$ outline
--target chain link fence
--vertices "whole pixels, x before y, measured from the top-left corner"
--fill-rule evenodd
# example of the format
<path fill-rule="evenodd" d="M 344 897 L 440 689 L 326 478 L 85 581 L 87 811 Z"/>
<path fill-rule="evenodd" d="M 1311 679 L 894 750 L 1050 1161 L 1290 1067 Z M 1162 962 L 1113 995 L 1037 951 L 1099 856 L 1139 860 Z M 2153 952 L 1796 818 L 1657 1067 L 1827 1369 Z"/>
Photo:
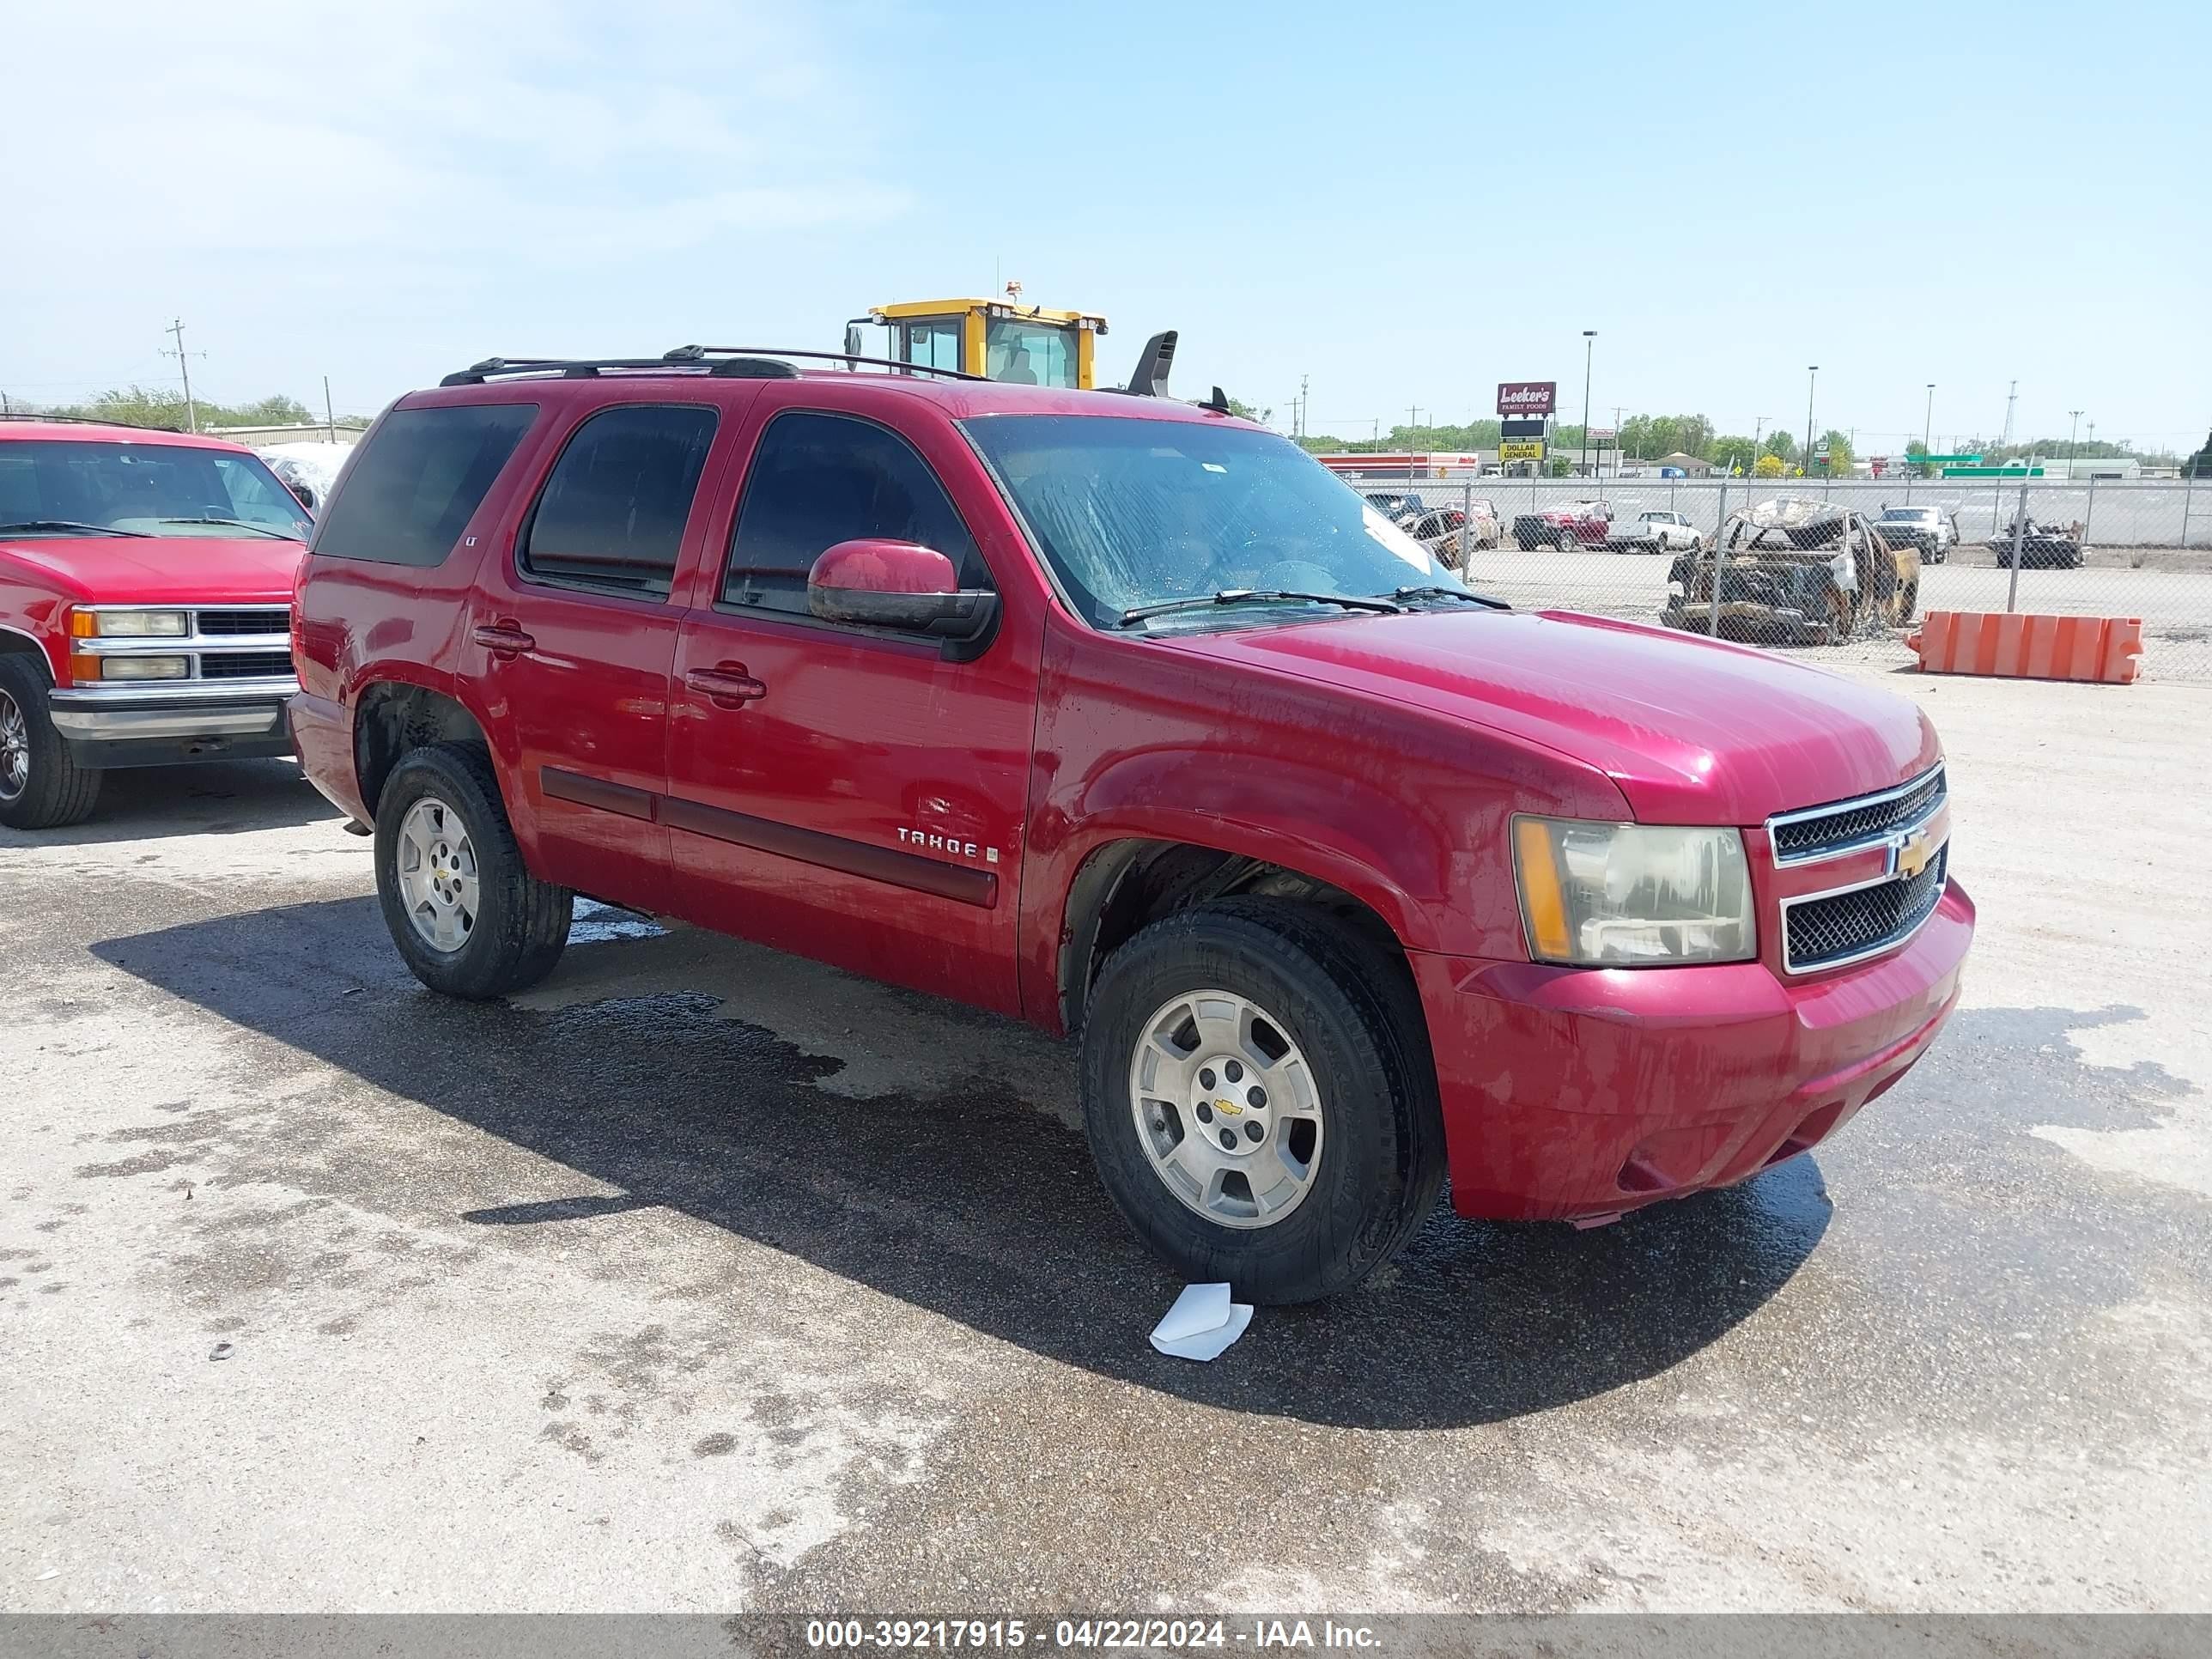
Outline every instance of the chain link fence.
<path fill-rule="evenodd" d="M 1904 638 L 1928 609 L 2141 618 L 2144 678 L 2212 682 L 2212 478 L 2139 481 L 2027 479 L 1528 479 L 1403 467 L 1345 476 L 1352 484 L 1464 569 L 1470 586 L 1526 609 L 1567 609 L 1668 625 L 1763 646 L 1876 660 L 1911 659 Z"/>

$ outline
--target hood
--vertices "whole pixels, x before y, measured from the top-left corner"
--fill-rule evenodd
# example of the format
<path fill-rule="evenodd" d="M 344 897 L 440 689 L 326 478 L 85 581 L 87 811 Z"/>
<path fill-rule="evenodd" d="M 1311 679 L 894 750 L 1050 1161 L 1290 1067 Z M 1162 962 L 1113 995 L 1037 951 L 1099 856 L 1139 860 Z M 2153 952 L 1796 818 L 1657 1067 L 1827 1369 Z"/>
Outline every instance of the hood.
<path fill-rule="evenodd" d="M 30 537 L 0 540 L 0 562 L 37 574 L 69 598 L 87 603 L 186 605 L 289 602 L 294 575 L 306 550 L 297 543 L 260 537 L 217 538 Z"/>
<path fill-rule="evenodd" d="M 1165 647 L 1334 684 L 1544 745 L 1601 769 L 1620 787 L 1639 822 L 1754 825 L 1773 813 L 1856 795 L 1904 781 L 1934 763 L 1941 751 L 1933 730 L 1915 704 L 1796 660 L 1645 626 L 1569 613 L 1477 612 L 1471 609 L 1163 638 Z"/>

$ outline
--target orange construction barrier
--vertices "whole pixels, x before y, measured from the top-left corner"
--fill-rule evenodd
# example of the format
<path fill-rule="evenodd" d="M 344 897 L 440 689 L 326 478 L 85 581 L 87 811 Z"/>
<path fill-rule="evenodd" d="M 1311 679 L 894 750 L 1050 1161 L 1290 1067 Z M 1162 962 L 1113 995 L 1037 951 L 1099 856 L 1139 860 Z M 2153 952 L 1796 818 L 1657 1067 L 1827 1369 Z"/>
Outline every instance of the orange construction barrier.
<path fill-rule="evenodd" d="M 2138 618 L 1929 611 L 1917 630 L 1906 635 L 1906 644 L 1917 652 L 1923 672 L 2127 684 L 2139 678 L 2142 647 L 2142 622 Z"/>

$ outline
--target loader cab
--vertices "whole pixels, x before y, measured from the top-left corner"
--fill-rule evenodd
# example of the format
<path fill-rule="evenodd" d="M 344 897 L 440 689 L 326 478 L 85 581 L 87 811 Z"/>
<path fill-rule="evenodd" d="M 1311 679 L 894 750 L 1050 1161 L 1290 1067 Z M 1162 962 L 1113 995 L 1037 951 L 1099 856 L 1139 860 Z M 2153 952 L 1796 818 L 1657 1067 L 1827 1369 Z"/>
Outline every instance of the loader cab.
<path fill-rule="evenodd" d="M 884 357 L 919 367 L 951 370 L 1008 383 L 1087 390 L 1094 386 L 1094 342 L 1107 331 L 1103 316 L 1028 306 L 1012 292 L 996 300 L 963 299 L 908 302 L 878 307 L 847 325 L 846 349 L 851 356 Z M 885 331 L 871 340 L 871 329 Z"/>

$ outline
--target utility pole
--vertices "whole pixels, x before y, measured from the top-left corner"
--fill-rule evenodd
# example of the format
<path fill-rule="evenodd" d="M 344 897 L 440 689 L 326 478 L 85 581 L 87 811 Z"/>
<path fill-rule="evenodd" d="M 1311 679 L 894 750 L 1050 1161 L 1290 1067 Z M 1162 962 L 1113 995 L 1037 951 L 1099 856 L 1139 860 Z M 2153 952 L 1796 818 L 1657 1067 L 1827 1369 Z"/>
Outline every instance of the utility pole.
<path fill-rule="evenodd" d="M 2075 440 L 2075 433 L 2082 411 L 2079 410 L 2069 410 L 2070 422 L 2068 450 L 2068 481 L 2069 484 L 2073 480 L 2076 451 Z M 2092 436 L 2094 441 L 2094 428 Z"/>
<path fill-rule="evenodd" d="M 1801 474 L 1808 477 L 1813 457 L 1813 431 L 1814 397 L 1818 365 L 1810 365 L 1808 368 L 1808 396 L 1805 447 L 1801 461 Z"/>
<path fill-rule="evenodd" d="M 2014 411 L 2017 392 L 2017 380 L 2014 380 L 2010 384 L 2002 444 L 2008 447 L 2012 443 L 2014 427 Z"/>
<path fill-rule="evenodd" d="M 1302 374 L 1297 404 L 1297 415 L 1296 423 L 1297 435 L 1300 437 L 1307 436 L 1308 389 L 1310 376 Z"/>
<path fill-rule="evenodd" d="M 334 415 L 331 402 L 329 379 L 326 374 L 323 378 L 323 384 L 325 395 L 326 429 L 329 440 L 332 444 L 336 443 Z"/>
<path fill-rule="evenodd" d="M 1582 470 L 1583 476 L 1589 476 L 1591 364 L 1594 353 L 1595 330 L 1583 330 L 1583 333 L 1586 342 L 1586 369 L 1583 430 L 1583 459 Z"/>
<path fill-rule="evenodd" d="M 1755 463 L 1760 452 L 1760 436 L 1766 416 L 1759 414 L 1755 419 L 1753 460 Z"/>
<path fill-rule="evenodd" d="M 206 356 L 204 352 L 187 354 L 183 344 L 184 326 L 179 317 L 165 331 L 175 337 L 177 343 L 174 350 L 164 350 L 161 355 L 173 356 L 179 361 L 183 381 L 183 391 L 187 407 L 188 431 L 197 433 L 196 406 L 190 385 L 188 359 L 190 356 Z"/>

